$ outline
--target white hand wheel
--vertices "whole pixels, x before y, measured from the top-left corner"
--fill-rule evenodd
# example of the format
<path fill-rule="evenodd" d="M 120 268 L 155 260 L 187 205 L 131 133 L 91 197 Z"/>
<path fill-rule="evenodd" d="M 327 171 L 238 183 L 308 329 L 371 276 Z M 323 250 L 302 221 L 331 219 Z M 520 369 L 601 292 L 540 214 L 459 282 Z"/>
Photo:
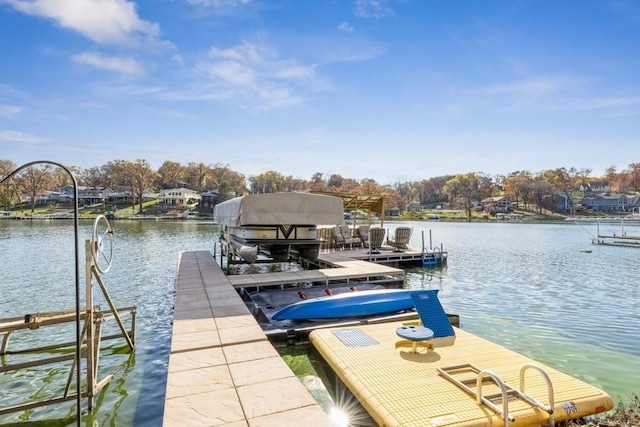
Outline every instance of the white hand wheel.
<path fill-rule="evenodd" d="M 103 274 L 107 272 L 110 269 L 113 256 L 114 243 L 113 238 L 113 231 L 107 218 L 103 215 L 99 215 L 94 222 L 93 233 L 91 243 L 91 253 L 94 265 L 99 272 Z"/>

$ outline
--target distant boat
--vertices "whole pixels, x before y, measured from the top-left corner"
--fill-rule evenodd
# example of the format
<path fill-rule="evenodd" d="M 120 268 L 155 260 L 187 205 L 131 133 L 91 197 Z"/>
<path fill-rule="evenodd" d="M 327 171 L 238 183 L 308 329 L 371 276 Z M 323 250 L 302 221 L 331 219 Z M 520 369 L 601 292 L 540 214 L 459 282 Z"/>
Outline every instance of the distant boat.
<path fill-rule="evenodd" d="M 271 316 L 271 320 L 314 320 L 372 316 L 387 313 L 394 313 L 415 308 L 410 293 L 416 290 L 404 289 L 382 289 L 380 290 L 357 291 L 303 300 L 289 305 L 276 312 Z"/>

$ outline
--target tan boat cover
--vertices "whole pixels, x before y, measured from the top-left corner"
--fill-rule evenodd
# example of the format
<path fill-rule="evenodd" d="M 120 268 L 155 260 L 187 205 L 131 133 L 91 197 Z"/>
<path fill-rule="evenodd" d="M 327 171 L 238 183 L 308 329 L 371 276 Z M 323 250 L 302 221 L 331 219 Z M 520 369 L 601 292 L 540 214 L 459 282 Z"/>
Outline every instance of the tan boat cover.
<path fill-rule="evenodd" d="M 253 194 L 228 200 L 219 204 L 214 207 L 214 220 L 220 224 L 232 227 L 238 227 L 248 225 L 276 225 L 280 224 L 301 225 L 331 225 L 342 224 L 344 220 L 343 202 L 339 197 L 302 193 L 288 192 L 290 193 L 275 193 Z"/>

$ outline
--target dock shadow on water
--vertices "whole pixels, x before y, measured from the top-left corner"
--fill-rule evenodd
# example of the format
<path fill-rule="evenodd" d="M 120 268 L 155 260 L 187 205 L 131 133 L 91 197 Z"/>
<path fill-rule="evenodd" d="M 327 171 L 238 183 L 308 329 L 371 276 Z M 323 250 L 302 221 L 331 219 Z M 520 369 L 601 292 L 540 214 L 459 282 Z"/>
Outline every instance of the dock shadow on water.
<path fill-rule="evenodd" d="M 311 344 L 277 348 L 283 359 L 308 390 L 318 403 L 338 427 L 374 427 L 378 425 L 362 406 L 351 392 L 337 376 L 327 363 Z"/>

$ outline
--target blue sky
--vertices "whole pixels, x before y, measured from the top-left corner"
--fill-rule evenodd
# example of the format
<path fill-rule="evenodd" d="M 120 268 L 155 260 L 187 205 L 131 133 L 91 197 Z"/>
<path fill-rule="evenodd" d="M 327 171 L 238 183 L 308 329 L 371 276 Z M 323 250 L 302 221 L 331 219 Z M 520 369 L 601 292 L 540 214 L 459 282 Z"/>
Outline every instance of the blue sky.
<path fill-rule="evenodd" d="M 596 176 L 612 165 L 621 170 L 640 160 L 640 2 L 629 0 L 491 0 L 139 0 L 0 0 L 0 158 L 22 164 L 39 158 L 82 167 L 99 166 L 116 159 L 147 159 L 155 169 L 165 161 L 220 163 L 249 176 L 272 170 L 308 180 L 316 171 L 387 184 L 450 174 L 477 172 L 494 175 L 521 170 L 538 171 L 561 167 L 590 168 Z"/>

